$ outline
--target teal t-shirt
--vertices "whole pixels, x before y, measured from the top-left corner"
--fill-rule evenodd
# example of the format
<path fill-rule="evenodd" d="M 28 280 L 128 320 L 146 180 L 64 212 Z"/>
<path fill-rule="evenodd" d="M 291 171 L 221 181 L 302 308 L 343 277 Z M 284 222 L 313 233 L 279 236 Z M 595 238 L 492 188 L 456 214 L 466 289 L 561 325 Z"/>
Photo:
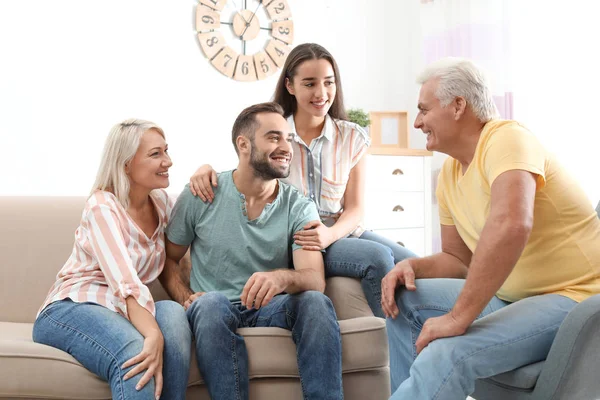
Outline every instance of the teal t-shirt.
<path fill-rule="evenodd" d="M 320 220 L 316 205 L 293 187 L 280 181 L 278 193 L 274 201 L 266 205 L 259 217 L 249 222 L 245 214 L 245 196 L 238 191 L 232 178 L 233 170 L 219 174 L 213 203 L 205 203 L 198 197 L 192 195 L 187 184 L 179 197 L 171 214 L 166 233 L 169 240 L 177 245 L 191 245 L 191 255 L 192 267 L 190 279 L 191 289 L 195 292 L 220 291 L 231 301 L 238 301 L 245 284 L 253 273 L 289 267 L 292 251 L 301 248 L 293 242 L 293 234 L 302 229 L 308 221 Z"/>

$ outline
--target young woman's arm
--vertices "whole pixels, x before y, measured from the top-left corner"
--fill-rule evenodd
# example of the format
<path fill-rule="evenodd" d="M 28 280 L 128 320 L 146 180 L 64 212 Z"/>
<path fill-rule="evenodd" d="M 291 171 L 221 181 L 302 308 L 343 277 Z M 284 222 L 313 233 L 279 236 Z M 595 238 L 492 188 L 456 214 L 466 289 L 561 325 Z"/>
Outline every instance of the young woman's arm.
<path fill-rule="evenodd" d="M 364 176 L 366 169 L 366 162 L 364 156 L 351 170 L 344 195 L 344 209 L 339 218 L 332 227 L 327 227 L 320 221 L 313 221 L 304 226 L 302 230 L 295 233 L 294 237 L 295 243 L 301 246 L 305 250 L 319 251 L 326 248 L 331 244 L 341 238 L 346 236 L 355 230 L 359 224 L 363 215 L 364 199 Z"/>
<path fill-rule="evenodd" d="M 331 228 L 333 240 L 332 242 L 346 236 L 355 230 L 362 220 L 364 209 L 364 194 L 366 166 L 366 157 L 363 156 L 359 162 L 353 167 L 349 175 L 349 179 L 344 194 L 344 210 L 339 218 Z"/>

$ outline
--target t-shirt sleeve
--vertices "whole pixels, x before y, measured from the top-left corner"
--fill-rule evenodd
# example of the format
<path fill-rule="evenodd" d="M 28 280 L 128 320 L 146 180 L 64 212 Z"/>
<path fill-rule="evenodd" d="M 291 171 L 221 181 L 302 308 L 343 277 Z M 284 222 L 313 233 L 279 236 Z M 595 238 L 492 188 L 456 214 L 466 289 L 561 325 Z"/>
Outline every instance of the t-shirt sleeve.
<path fill-rule="evenodd" d="M 364 129 L 358 125 L 353 125 L 351 135 L 351 157 L 350 164 L 352 168 L 358 163 L 367 152 L 368 148 L 370 145 L 370 139 Z"/>
<path fill-rule="evenodd" d="M 291 228 L 290 236 L 292 243 L 292 250 L 294 251 L 303 247 L 298 245 L 293 241 L 293 234 L 303 229 L 306 224 L 311 221 L 320 220 L 318 211 L 314 202 L 297 192 L 293 197 L 293 203 L 290 209 L 290 224 Z"/>
<path fill-rule="evenodd" d="M 186 185 L 176 201 L 170 216 L 169 222 L 167 226 L 166 233 L 168 240 L 175 244 L 185 246 L 190 245 L 194 239 L 195 235 L 195 228 L 200 217 L 203 211 L 207 206 L 200 198 L 193 195 L 190 190 L 189 185 Z"/>
<path fill-rule="evenodd" d="M 537 191 L 545 186 L 546 178 L 545 173 L 546 155 L 546 151 L 539 141 L 533 134 L 523 127 L 519 125 L 511 125 L 499 129 L 489 140 L 486 145 L 483 155 L 483 168 L 490 186 L 491 187 L 496 178 L 503 173 L 510 170 L 523 170 L 528 171 L 536 175 L 537 187 Z"/>
<path fill-rule="evenodd" d="M 447 162 L 448 164 L 448 159 L 440 171 L 438 177 L 438 181 L 436 189 L 436 197 L 438 202 L 438 206 L 440 222 L 443 225 L 448 225 L 453 226 L 455 224 L 447 204 L 445 196 L 446 185 L 446 181 L 444 177 L 445 173 L 448 169 Z"/>

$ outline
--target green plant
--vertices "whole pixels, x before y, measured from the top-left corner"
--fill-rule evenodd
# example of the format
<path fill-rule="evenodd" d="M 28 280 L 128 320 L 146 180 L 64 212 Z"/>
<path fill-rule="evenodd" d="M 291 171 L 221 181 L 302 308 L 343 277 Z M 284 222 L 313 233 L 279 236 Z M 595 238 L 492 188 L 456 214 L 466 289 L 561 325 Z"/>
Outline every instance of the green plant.
<path fill-rule="evenodd" d="M 365 111 L 359 108 L 355 108 L 347 110 L 347 114 L 349 121 L 353 122 L 364 128 L 370 125 L 370 121 L 369 116 Z"/>

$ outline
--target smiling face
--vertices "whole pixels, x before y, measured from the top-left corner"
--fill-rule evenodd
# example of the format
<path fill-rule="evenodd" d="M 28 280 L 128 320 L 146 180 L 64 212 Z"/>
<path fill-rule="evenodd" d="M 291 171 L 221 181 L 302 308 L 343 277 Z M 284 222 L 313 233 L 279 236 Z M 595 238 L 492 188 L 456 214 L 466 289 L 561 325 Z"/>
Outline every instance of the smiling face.
<path fill-rule="evenodd" d="M 288 123 L 281 115 L 274 113 L 260 113 L 255 116 L 259 126 L 250 141 L 250 165 L 254 171 L 256 176 L 268 180 L 288 177 L 290 172 L 290 163 L 293 153 L 291 142 L 293 134 Z"/>
<path fill-rule="evenodd" d="M 443 108 L 435 93 L 438 83 L 438 79 L 430 79 L 422 85 L 420 92 L 418 106 L 419 111 L 414 123 L 414 127 L 421 130 L 427 137 L 427 141 L 426 146 L 427 150 L 447 153 L 456 141 L 458 133 L 456 116 L 455 111 L 455 100 Z"/>
<path fill-rule="evenodd" d="M 131 187 L 137 187 L 151 190 L 161 188 L 165 188 L 169 186 L 169 177 L 168 170 L 172 166 L 172 162 L 168 153 L 168 147 L 163 136 L 159 132 L 154 129 L 149 129 L 142 135 L 138 149 L 135 155 L 126 165 L 125 169 L 130 181 Z"/>
<path fill-rule="evenodd" d="M 310 116 L 317 117 L 323 117 L 327 114 L 335 99 L 337 90 L 336 85 L 336 78 L 333 67 L 329 61 L 325 59 L 313 59 L 302 62 L 297 68 L 292 79 L 286 79 L 286 87 L 289 93 L 295 97 L 297 105 L 297 113 L 303 113 Z"/>

